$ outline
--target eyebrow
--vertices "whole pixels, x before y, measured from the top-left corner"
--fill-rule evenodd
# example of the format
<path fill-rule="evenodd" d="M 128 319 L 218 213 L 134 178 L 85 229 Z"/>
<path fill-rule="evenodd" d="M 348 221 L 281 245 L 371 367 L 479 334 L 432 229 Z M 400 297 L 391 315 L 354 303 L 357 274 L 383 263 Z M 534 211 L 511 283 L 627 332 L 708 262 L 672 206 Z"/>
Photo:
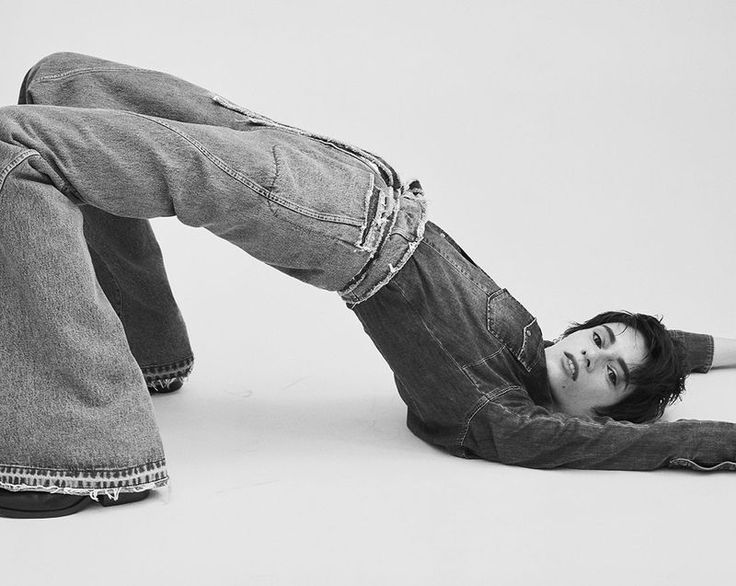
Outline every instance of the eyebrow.
<path fill-rule="evenodd" d="M 630 377 L 630 373 L 628 368 L 626 364 L 623 359 L 619 356 L 618 362 L 624 374 L 625 387 L 629 385 Z M 616 340 L 616 336 L 609 326 L 605 325 L 601 326 L 606 330 L 610 337 L 610 343 L 614 344 Z"/>

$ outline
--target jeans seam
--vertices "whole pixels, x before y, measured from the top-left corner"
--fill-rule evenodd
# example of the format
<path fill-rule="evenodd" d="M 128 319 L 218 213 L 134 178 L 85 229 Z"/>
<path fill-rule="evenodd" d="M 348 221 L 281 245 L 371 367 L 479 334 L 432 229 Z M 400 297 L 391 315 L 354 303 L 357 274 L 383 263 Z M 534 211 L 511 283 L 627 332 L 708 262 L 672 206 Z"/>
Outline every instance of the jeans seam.
<path fill-rule="evenodd" d="M 22 163 L 22 162 L 31 157 L 36 156 L 40 157 L 39 153 L 33 149 L 29 149 L 22 152 L 9 162 L 0 172 L 0 204 L 2 204 L 4 194 L 3 193 L 3 188 L 6 180 L 10 173 Z"/>
<path fill-rule="evenodd" d="M 277 151 L 277 145 L 273 145 L 272 150 L 272 154 L 274 161 L 274 175 L 273 179 L 269 188 L 269 192 L 272 193 L 275 187 L 276 183 L 279 178 L 281 170 L 281 166 L 279 162 Z"/>
<path fill-rule="evenodd" d="M 130 111 L 126 111 L 126 113 L 149 121 L 164 127 L 176 134 L 198 150 L 217 167 L 234 179 L 264 197 L 269 198 L 270 192 L 248 177 L 228 165 L 221 159 L 212 153 L 202 144 L 199 141 L 166 123 L 163 120 Z"/>
<path fill-rule="evenodd" d="M 160 458 L 155 460 L 151 460 L 134 466 L 114 467 L 101 467 L 95 466 L 88 469 L 94 471 L 110 472 L 122 470 L 132 470 L 142 468 L 151 465 L 163 465 L 167 462 L 165 458 Z M 44 470 L 60 472 L 65 472 L 69 471 L 69 467 L 63 468 L 58 468 L 46 466 L 34 466 L 21 463 L 7 463 L 3 464 L 0 464 L 0 471 L 4 468 L 23 468 L 39 470 Z"/>
<path fill-rule="evenodd" d="M 299 213 L 320 220 L 358 226 L 362 224 L 362 220 L 356 223 L 354 219 L 342 216 L 321 214 L 292 202 L 287 199 L 279 197 L 244 174 L 230 166 L 210 151 L 196 139 L 179 130 L 160 119 L 133 112 L 125 112 L 127 113 L 148 120 L 166 128 L 179 136 L 198 150 L 216 166 L 232 178 L 244 185 L 270 202 L 274 202 Z"/>
<path fill-rule="evenodd" d="M 194 364 L 194 358 L 191 354 L 190 356 L 182 360 L 167 364 L 152 364 L 144 366 L 139 366 L 147 384 L 153 382 L 160 380 L 171 379 L 180 377 L 187 378 L 192 372 Z"/>
<path fill-rule="evenodd" d="M 270 188 L 266 197 L 269 202 L 277 204 L 292 210 L 302 215 L 314 218 L 318 220 L 336 223 L 362 227 L 365 222 L 364 218 L 359 220 L 348 216 L 320 213 L 312 209 L 293 202 L 286 198 L 281 197 L 273 193 L 278 178 L 280 174 L 280 165 L 278 157 L 278 145 L 274 145 L 272 151 L 277 170 Z"/>
<path fill-rule="evenodd" d="M 81 75 L 89 73 L 104 72 L 118 72 L 122 71 L 127 72 L 146 72 L 157 73 L 143 68 L 119 67 L 88 67 L 84 68 L 78 68 L 55 74 L 50 74 L 37 77 L 34 79 L 39 82 L 51 82 L 68 77 L 77 75 Z"/>
<path fill-rule="evenodd" d="M 123 298 L 122 289 L 118 280 L 107 261 L 92 247 L 90 247 L 88 242 L 88 248 L 93 251 L 97 258 L 104 266 L 115 285 L 116 290 L 116 294 L 114 302 L 109 299 L 108 293 L 103 290 L 110 303 L 124 327 Z"/>
<path fill-rule="evenodd" d="M 156 363 L 149 364 L 140 366 L 141 369 L 150 369 L 154 368 L 161 369 L 165 369 L 172 368 L 180 366 L 187 366 L 192 363 L 195 358 L 191 354 L 185 358 L 168 363 L 164 364 Z"/>
<path fill-rule="evenodd" d="M 30 491 L 85 495 L 97 500 L 98 494 L 104 494 L 116 499 L 120 493 L 158 488 L 166 485 L 169 481 L 165 457 L 138 465 L 119 468 L 98 467 L 80 468 L 73 466 L 63 468 L 53 468 L 20 464 L 0 465 L 0 487 L 16 491 Z"/>
<path fill-rule="evenodd" d="M 386 181 L 388 188 L 394 188 L 396 184 L 401 184 L 397 173 L 379 156 L 349 144 L 318 133 L 311 132 L 289 125 L 278 122 L 258 113 L 243 107 L 216 94 L 212 94 L 213 101 L 226 108 L 246 116 L 255 124 L 259 124 L 267 127 L 278 128 L 318 141 L 355 158 L 372 172 L 381 175 L 386 174 Z"/>

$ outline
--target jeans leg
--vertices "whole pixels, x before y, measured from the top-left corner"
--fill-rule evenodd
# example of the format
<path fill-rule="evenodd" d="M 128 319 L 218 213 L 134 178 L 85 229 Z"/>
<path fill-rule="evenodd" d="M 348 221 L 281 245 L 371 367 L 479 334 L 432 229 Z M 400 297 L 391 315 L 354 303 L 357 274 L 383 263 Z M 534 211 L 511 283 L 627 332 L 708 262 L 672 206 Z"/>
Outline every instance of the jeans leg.
<path fill-rule="evenodd" d="M 208 90 L 168 74 L 74 53 L 55 53 L 44 58 L 29 71 L 21 89 L 20 101 L 31 104 L 56 104 L 80 107 L 117 109 L 200 126 L 228 128 L 245 132 L 258 131 L 264 136 L 280 128 L 314 140 L 327 148 L 305 148 L 306 141 L 289 141 L 282 147 L 271 141 L 273 182 L 260 185 L 274 196 L 272 210 L 278 216 L 284 202 L 294 211 L 307 213 L 318 219 L 348 226 L 357 222 L 361 223 L 362 236 L 349 244 L 357 243 L 361 254 L 367 251 L 373 259 L 339 293 L 349 306 L 359 303 L 371 295 L 390 279 L 410 255 L 421 236 L 426 215 L 426 203 L 404 198 L 404 188 L 395 170 L 379 156 L 335 139 L 281 124 L 214 94 Z M 280 270 L 328 289 L 334 284 L 298 267 L 282 266 Z M 252 162 L 247 157 L 235 166 L 246 166 Z M 285 188 L 289 192 L 284 200 L 278 192 Z M 334 234 L 334 226 L 327 230 L 328 239 Z M 302 218 L 297 218 L 297 226 L 302 227 Z M 356 173 L 356 159 L 362 171 Z M 324 214 L 324 207 L 329 207 L 331 213 Z M 303 164 L 310 158 L 319 160 Z"/>
<path fill-rule="evenodd" d="M 240 131 L 212 126 L 179 122 L 117 110 L 22 105 L 0 108 L 0 142 L 35 150 L 40 156 L 39 163 L 58 189 L 77 203 L 87 204 L 114 216 L 143 219 L 173 215 L 189 226 L 203 227 L 281 271 L 310 284 L 333 292 L 341 289 L 367 265 L 379 245 L 374 232 L 384 229 L 385 219 L 375 220 L 375 202 L 387 187 L 359 162 L 320 142 L 276 128 L 256 128 Z"/>
<path fill-rule="evenodd" d="M 176 377 L 185 377 L 190 374 L 193 364 L 193 357 L 184 320 L 172 294 L 166 273 L 160 248 L 148 220 L 117 217 L 89 205 L 82 205 L 80 209 L 84 219 L 84 233 L 97 278 L 121 321 L 131 350 L 149 386 L 155 386 L 157 382 Z"/>
<path fill-rule="evenodd" d="M 81 206 L 86 240 L 98 280 L 123 324 L 130 347 L 149 385 L 153 386 L 171 378 L 189 376 L 193 365 L 193 357 L 185 323 L 171 291 L 160 248 L 148 219 L 120 218 L 90 206 Z M 144 92 L 147 84 L 134 82 L 131 76 L 122 75 L 116 88 L 95 82 L 93 70 L 104 69 L 109 74 L 109 63 L 91 57 L 60 53 L 45 58 L 30 69 L 23 82 L 19 97 L 19 104 L 40 104 L 77 107 L 104 107 L 136 110 L 136 92 Z M 138 112 L 155 114 L 146 100 L 141 99 Z M 86 75 L 71 73 L 85 68 Z"/>
<path fill-rule="evenodd" d="M 99 493 L 133 492 L 165 485 L 167 478 L 164 455 L 149 396 L 141 372 L 130 351 L 119 319 L 97 282 L 83 233 L 82 215 L 78 207 L 51 182 L 37 152 L 0 141 L 0 333 L 0 487 L 11 490 L 34 490 L 94 496 Z"/>
<path fill-rule="evenodd" d="M 123 110 L 182 122 L 239 129 L 244 125 L 244 116 L 215 102 L 211 91 L 166 73 L 123 64 L 85 55 L 68 53 L 55 53 L 43 58 L 28 71 L 20 90 L 19 104 L 39 104 Z"/>
<path fill-rule="evenodd" d="M 237 128 L 179 121 L 115 109 L 36 105 L 0 107 L 0 205 L 5 223 L 0 227 L 3 297 L 11 301 L 0 308 L 8 338 L 0 346 L 0 361 L 14 365 L 0 371 L 0 486 L 21 491 L 35 486 L 64 491 L 134 490 L 166 481 L 165 465 L 143 380 L 114 309 L 95 278 L 81 223 L 81 207 L 90 206 L 115 217 L 142 219 L 176 215 L 184 224 L 207 229 L 286 274 L 329 291 L 344 290 L 379 253 L 382 237 L 397 215 L 386 184 L 365 161 L 338 146 L 282 128 L 261 126 L 240 117 Z M 43 226 L 59 228 L 51 235 Z"/>

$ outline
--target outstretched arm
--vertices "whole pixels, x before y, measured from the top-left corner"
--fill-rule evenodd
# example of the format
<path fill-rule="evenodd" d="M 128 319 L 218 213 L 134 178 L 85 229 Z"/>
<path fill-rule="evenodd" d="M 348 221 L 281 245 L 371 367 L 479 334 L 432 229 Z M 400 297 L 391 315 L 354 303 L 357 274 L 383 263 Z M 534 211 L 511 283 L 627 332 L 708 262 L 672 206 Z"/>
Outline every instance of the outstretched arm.
<path fill-rule="evenodd" d="M 703 373 L 707 372 L 712 368 L 736 368 L 736 339 L 715 337 L 709 335 L 686 332 L 678 330 L 670 330 L 670 334 L 681 341 L 685 347 L 690 371 Z"/>
<path fill-rule="evenodd" d="M 688 365 L 688 372 L 707 373 L 710 369 L 716 365 L 714 358 L 714 339 L 711 335 L 705 334 L 693 333 L 677 330 L 668 330 L 671 336 L 683 344 L 686 352 L 686 358 Z"/>
<path fill-rule="evenodd" d="M 468 425 L 461 436 L 459 455 L 534 468 L 549 468 L 562 467 L 590 469 L 649 470 L 666 467 L 673 468 L 688 468 L 701 471 L 722 470 L 736 470 L 736 423 L 680 419 L 676 421 L 637 424 L 605 418 L 590 419 L 549 412 L 533 403 L 525 391 L 517 386 L 494 398 L 483 397 L 472 412 Z"/>
<path fill-rule="evenodd" d="M 732 368 L 736 367 L 736 339 L 724 338 L 713 337 L 714 345 L 712 367 L 715 368 Z"/>

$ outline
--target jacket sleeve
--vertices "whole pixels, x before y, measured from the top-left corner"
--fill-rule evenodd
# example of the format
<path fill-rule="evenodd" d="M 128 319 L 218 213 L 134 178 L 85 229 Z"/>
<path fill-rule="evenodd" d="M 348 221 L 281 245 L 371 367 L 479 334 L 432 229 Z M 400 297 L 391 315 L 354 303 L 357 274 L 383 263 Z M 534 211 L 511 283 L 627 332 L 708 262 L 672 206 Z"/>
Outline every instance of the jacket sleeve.
<path fill-rule="evenodd" d="M 682 343 L 684 347 L 689 372 L 706 373 L 710 370 L 713 361 L 714 345 L 714 341 L 712 335 L 693 333 L 677 330 L 668 330 L 672 338 Z"/>
<path fill-rule="evenodd" d="M 475 407 L 461 440 L 462 455 L 533 468 L 551 468 L 562 467 L 590 469 L 649 470 L 665 467 L 681 467 L 699 470 L 736 470 L 736 424 L 716 421 L 683 420 L 642 424 L 618 421 L 605 417 L 589 419 L 551 412 L 533 403 L 523 389 L 514 387 L 492 400 L 484 398 Z"/>

